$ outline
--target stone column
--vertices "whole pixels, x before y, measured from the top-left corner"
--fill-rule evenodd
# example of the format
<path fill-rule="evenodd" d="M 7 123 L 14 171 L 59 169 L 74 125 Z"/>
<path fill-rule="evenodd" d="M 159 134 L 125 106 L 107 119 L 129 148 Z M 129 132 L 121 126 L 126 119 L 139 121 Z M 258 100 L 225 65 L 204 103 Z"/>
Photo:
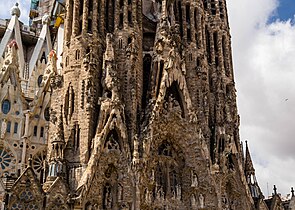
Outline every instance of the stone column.
<path fill-rule="evenodd" d="M 65 42 L 71 41 L 70 40 L 70 39 L 72 32 L 73 16 L 73 0 L 69 0 L 67 3 L 66 7 L 67 9 L 65 21 Z"/>
<path fill-rule="evenodd" d="M 30 117 L 31 113 L 30 110 L 26 110 L 25 112 L 24 110 L 25 118 L 25 130 L 23 138 L 22 136 L 23 140 L 22 156 L 21 163 L 21 171 L 23 172 L 24 168 L 25 170 L 26 165 L 27 149 L 28 140 L 29 134 L 30 121 Z"/>
<path fill-rule="evenodd" d="M 72 29 L 72 37 L 70 38 L 73 38 L 78 35 L 79 27 L 79 18 L 80 20 L 79 14 L 80 0 L 74 0 L 73 13 Z"/>
<path fill-rule="evenodd" d="M 88 30 L 88 5 L 89 1 L 88 0 L 84 0 L 83 5 L 83 13 L 82 18 L 83 16 L 82 23 L 82 33 L 83 35 L 87 34 Z"/>

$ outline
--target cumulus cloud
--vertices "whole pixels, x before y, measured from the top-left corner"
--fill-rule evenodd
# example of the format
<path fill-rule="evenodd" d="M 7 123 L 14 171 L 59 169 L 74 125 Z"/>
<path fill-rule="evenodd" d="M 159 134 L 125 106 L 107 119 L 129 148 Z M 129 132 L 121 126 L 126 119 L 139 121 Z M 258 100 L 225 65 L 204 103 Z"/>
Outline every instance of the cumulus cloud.
<path fill-rule="evenodd" d="M 17 2 L 19 3 L 19 7 L 21 11 L 21 14 L 20 19 L 23 23 L 27 25 L 28 23 L 29 18 L 30 2 L 32 1 L 28 0 L 0 0 L 0 12 L 1 16 L 0 18 L 5 19 L 10 19 L 11 17 L 10 12 L 10 8 L 12 8 L 15 4 Z"/>
<path fill-rule="evenodd" d="M 269 19 L 276 13 L 276 9 L 279 5 L 279 1 L 273 0 L 227 0 L 230 21 L 233 47 L 233 55 L 235 67 L 235 76 L 238 93 L 238 102 L 239 112 L 241 116 L 241 123 L 240 132 L 242 141 L 248 139 L 256 170 L 256 176 L 265 195 L 272 192 L 273 185 L 276 184 L 280 192 L 284 195 L 290 193 L 290 187 L 295 185 L 295 178 L 292 173 L 295 169 L 295 155 L 294 151 L 295 145 L 293 130 L 295 130 L 295 81 L 295 27 L 293 19 L 283 22 L 278 20 L 274 22 L 269 23 Z M 267 190 L 267 182 L 269 186 L 269 190 Z"/>

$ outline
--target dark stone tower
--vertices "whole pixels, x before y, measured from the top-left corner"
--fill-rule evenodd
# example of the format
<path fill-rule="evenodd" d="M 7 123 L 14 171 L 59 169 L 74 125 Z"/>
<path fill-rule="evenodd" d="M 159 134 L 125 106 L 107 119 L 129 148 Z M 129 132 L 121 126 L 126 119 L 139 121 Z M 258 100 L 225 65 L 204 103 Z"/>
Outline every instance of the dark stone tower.
<path fill-rule="evenodd" d="M 58 97 L 52 99 L 52 112 L 61 115 L 62 128 L 56 129 L 53 123 L 49 129 L 49 145 L 57 143 L 53 137 L 56 132 L 63 132 L 63 158 L 67 168 L 63 178 L 70 189 L 69 208 L 74 209 L 253 209 L 254 203 L 245 177 L 244 160 L 239 138 L 239 117 L 237 111 L 231 52 L 231 45 L 226 5 L 224 0 L 183 1 L 179 0 L 68 0 L 66 4 L 67 11 L 65 21 L 64 50 L 63 55 L 64 61 L 62 74 L 63 84 L 52 92 Z"/>

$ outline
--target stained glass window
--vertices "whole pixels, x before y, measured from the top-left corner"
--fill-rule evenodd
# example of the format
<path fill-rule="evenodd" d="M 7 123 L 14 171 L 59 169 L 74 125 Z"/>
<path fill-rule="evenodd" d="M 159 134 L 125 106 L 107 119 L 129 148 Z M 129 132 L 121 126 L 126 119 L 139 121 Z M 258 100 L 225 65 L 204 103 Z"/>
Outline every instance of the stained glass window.
<path fill-rule="evenodd" d="M 43 80 L 43 75 L 40 75 L 37 80 L 38 86 L 39 87 L 41 87 L 41 84 Z"/>
<path fill-rule="evenodd" d="M 10 101 L 6 99 L 6 101 L 5 99 L 2 103 L 2 111 L 5 115 L 6 114 L 10 111 L 11 106 Z"/>
<path fill-rule="evenodd" d="M 10 154 L 7 153 L 4 149 L 0 148 L 0 168 L 3 170 L 7 168 L 10 164 L 12 162 L 12 158 Z"/>
<path fill-rule="evenodd" d="M 44 127 L 41 127 L 40 132 L 40 138 L 43 138 L 44 136 Z"/>
<path fill-rule="evenodd" d="M 18 123 L 16 121 L 14 124 L 14 133 L 17 134 L 18 130 Z"/>
<path fill-rule="evenodd" d="M 11 132 L 11 122 L 9 120 L 7 123 L 7 131 L 6 129 L 7 133 L 9 133 Z"/>
<path fill-rule="evenodd" d="M 34 130 L 33 135 L 36 136 L 37 136 L 37 132 L 38 128 L 37 126 L 34 126 Z"/>
<path fill-rule="evenodd" d="M 49 121 L 50 119 L 50 111 L 48 106 L 44 111 L 44 117 L 46 121 Z"/>

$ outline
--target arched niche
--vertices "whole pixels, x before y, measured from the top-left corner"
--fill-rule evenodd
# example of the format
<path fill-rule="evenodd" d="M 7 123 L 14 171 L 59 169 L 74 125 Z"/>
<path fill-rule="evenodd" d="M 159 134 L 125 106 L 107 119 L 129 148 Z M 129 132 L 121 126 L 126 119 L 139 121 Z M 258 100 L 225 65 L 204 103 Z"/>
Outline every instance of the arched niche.
<path fill-rule="evenodd" d="M 114 129 L 110 131 L 107 136 L 105 140 L 104 146 L 105 150 L 110 152 L 111 151 L 122 151 L 122 144 L 120 140 L 120 138 L 117 131 Z"/>
<path fill-rule="evenodd" d="M 150 97 L 149 93 L 151 81 L 150 79 L 151 75 L 151 68 L 152 58 L 150 54 L 148 54 L 144 56 L 143 61 L 143 86 L 142 103 L 142 108 L 145 109 L 147 105 L 148 101 Z"/>
<path fill-rule="evenodd" d="M 185 159 L 183 154 L 180 149 L 175 146 L 172 142 L 168 140 L 163 140 L 157 148 L 157 154 L 155 154 L 155 176 L 154 198 L 155 200 L 166 199 L 176 199 L 180 201 L 182 200 L 182 192 L 183 184 L 182 175 L 185 164 Z"/>
<path fill-rule="evenodd" d="M 181 113 L 181 117 L 184 118 L 185 116 L 185 104 L 184 99 L 182 93 L 179 89 L 179 87 L 176 80 L 171 85 L 171 86 L 167 88 L 166 92 L 164 105 L 164 109 L 166 109 L 169 111 L 178 111 Z"/>
<path fill-rule="evenodd" d="M 118 205 L 118 199 L 119 201 L 118 194 L 118 173 L 116 167 L 112 164 L 110 164 L 106 170 L 104 174 L 104 178 L 105 182 L 104 182 L 102 190 L 102 209 L 110 210 L 112 209 L 116 209 Z"/>

